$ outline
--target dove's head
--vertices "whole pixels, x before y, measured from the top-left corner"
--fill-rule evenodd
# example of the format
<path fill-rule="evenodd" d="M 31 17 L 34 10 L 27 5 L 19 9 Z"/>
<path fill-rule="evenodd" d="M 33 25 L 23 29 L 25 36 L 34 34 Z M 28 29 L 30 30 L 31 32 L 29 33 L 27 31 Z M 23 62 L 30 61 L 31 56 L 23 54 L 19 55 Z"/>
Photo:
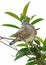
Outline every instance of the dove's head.
<path fill-rule="evenodd" d="M 28 23 L 29 22 L 25 19 L 22 20 L 22 25 L 27 25 Z"/>

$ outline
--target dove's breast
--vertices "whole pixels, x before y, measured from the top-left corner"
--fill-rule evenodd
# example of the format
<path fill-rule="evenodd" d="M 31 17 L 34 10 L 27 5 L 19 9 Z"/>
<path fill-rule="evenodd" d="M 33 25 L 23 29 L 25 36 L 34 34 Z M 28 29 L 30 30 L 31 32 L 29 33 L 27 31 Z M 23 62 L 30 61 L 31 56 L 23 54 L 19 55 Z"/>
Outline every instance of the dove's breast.
<path fill-rule="evenodd" d="M 37 32 L 35 28 L 32 24 L 27 24 L 29 25 L 26 25 L 27 32 L 32 35 L 32 34 L 35 35 L 37 34 Z"/>
<path fill-rule="evenodd" d="M 30 35 L 26 40 L 26 42 L 33 41 L 35 39 L 37 32 L 33 25 L 30 25 L 30 24 L 25 27 L 27 27 L 27 31 Z"/>

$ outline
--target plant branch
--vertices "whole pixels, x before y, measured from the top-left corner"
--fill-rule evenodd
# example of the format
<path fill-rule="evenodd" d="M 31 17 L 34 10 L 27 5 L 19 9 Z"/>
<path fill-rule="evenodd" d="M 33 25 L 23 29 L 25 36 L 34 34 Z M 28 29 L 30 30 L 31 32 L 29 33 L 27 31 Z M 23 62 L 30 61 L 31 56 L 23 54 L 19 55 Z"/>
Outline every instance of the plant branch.
<path fill-rule="evenodd" d="M 40 60 L 40 65 L 44 65 L 44 61 L 42 53 L 40 51 L 37 46 L 34 45 L 34 47 L 39 51 L 37 52 L 41 55 Z"/>
<path fill-rule="evenodd" d="M 37 46 L 34 45 L 34 47 L 39 51 L 37 52 L 41 55 L 40 60 L 40 65 L 44 65 L 44 61 L 42 53 L 40 51 Z"/>
<path fill-rule="evenodd" d="M 7 44 L 2 41 L 0 41 L 2 43 L 13 49 L 17 51 L 19 51 L 15 46 L 15 48 Z M 26 56 L 29 58 L 30 58 L 27 54 Z"/>
<path fill-rule="evenodd" d="M 18 51 L 18 49 L 11 46 L 7 44 L 2 41 L 0 41 L 2 43 L 15 50 Z"/>
<path fill-rule="evenodd" d="M 37 53 L 40 54 L 41 58 L 40 56 L 40 65 L 44 65 L 44 62 L 43 55 L 40 51 L 39 49 L 35 44 L 31 43 L 30 42 L 30 46 L 33 47 L 33 46 L 37 49 Z M 37 55 L 33 53 L 36 57 L 37 57 Z"/>
<path fill-rule="evenodd" d="M 15 39 L 12 38 L 8 38 L 0 36 L 0 40 L 4 39 L 13 40 Z"/>
<path fill-rule="evenodd" d="M 37 50 L 40 55 L 41 55 L 40 60 L 40 65 L 44 65 L 43 55 L 42 54 L 39 49 L 35 44 L 33 44 L 29 45 L 33 47 L 34 46 Z M 9 45 L 2 41 L 0 41 L 2 43 L 13 49 L 17 51 L 19 51 L 15 46 L 15 48 Z M 9 38 L 8 38 L 0 36 L 0 40 L 4 39 L 13 40 L 15 39 Z M 31 48 L 27 47 L 29 52 L 29 53 L 34 55 L 34 53 L 29 49 Z M 31 57 L 27 55 L 26 55 L 29 59 Z M 35 56 L 36 56 L 36 55 L 35 54 Z"/>

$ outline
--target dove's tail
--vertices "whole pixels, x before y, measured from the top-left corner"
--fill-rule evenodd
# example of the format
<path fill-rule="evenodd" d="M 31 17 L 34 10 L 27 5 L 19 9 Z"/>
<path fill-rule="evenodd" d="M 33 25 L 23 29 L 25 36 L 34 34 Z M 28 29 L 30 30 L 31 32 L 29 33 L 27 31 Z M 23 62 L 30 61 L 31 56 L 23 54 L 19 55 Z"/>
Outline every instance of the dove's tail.
<path fill-rule="evenodd" d="M 18 40 L 19 39 L 15 39 L 8 44 L 11 45 L 15 44 Z"/>

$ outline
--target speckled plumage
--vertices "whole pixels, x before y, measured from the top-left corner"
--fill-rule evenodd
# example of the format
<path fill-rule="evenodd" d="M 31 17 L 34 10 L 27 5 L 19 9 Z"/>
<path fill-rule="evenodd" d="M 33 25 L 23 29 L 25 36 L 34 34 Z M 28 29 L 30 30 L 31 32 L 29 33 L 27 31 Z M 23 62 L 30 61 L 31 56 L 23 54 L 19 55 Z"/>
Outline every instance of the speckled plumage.
<path fill-rule="evenodd" d="M 26 23 L 24 26 L 22 23 L 22 27 L 14 34 L 12 35 L 15 37 L 17 37 L 15 38 L 21 41 L 30 42 L 32 42 L 34 40 L 37 33 L 36 30 L 32 24 Z"/>

